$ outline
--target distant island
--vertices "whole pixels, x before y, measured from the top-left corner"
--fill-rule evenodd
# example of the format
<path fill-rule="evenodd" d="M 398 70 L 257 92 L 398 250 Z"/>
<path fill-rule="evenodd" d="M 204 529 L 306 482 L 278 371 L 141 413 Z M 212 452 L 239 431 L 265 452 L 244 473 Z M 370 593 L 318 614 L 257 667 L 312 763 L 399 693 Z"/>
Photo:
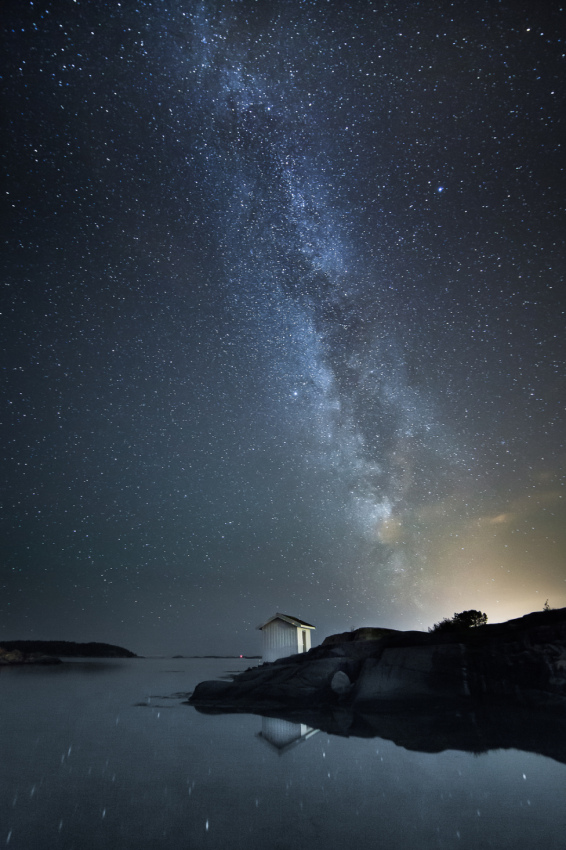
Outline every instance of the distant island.
<path fill-rule="evenodd" d="M 0 665 L 17 664 L 47 664 L 60 663 L 61 657 L 116 658 L 135 658 L 139 656 L 123 647 L 97 642 L 84 643 L 65 641 L 18 640 L 16 641 L 1 641 L 0 646 Z"/>

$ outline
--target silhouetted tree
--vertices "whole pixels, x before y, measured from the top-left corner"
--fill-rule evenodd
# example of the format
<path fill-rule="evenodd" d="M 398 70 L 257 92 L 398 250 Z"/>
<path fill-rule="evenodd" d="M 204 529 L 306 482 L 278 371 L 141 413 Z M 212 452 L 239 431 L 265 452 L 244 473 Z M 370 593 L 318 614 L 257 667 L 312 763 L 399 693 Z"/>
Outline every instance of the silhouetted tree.
<path fill-rule="evenodd" d="M 487 624 L 487 619 L 488 619 L 486 614 L 477 610 L 471 609 L 454 615 L 453 619 L 458 626 L 464 628 L 473 628 Z"/>
<path fill-rule="evenodd" d="M 431 626 L 428 630 L 430 632 L 447 632 L 454 631 L 456 628 L 452 619 L 446 618 Z"/>
<path fill-rule="evenodd" d="M 429 632 L 445 632 L 460 631 L 484 625 L 487 623 L 487 614 L 474 609 L 470 609 L 459 613 L 455 613 L 452 619 L 447 618 L 435 624 L 433 627 L 429 628 Z"/>

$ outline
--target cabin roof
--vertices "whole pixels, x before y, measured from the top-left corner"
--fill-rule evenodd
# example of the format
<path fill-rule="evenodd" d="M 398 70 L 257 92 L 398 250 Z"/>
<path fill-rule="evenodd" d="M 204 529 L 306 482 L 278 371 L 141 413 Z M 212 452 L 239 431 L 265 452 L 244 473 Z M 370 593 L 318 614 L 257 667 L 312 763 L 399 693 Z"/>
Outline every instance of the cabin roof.
<path fill-rule="evenodd" d="M 256 628 L 260 630 L 264 628 L 276 619 L 282 620 L 298 628 L 302 628 L 315 629 L 316 627 L 298 618 L 277 612 L 276 614 L 271 617 Z"/>

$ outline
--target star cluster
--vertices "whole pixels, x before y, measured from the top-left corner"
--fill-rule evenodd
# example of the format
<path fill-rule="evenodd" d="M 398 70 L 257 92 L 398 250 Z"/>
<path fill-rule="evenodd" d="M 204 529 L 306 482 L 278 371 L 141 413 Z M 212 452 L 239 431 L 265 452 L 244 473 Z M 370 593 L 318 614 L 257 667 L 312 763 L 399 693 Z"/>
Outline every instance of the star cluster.
<path fill-rule="evenodd" d="M 6 636 L 109 640 L 139 651 L 253 652 L 258 648 L 252 626 L 277 610 L 290 610 L 327 632 L 367 624 L 422 628 L 462 607 L 481 608 L 494 620 L 566 602 L 564 479 L 564 70 L 563 11 L 500 3 L 321 2 L 56 2 L 8 3 L 4 29 L 4 299 L 2 614 Z"/>

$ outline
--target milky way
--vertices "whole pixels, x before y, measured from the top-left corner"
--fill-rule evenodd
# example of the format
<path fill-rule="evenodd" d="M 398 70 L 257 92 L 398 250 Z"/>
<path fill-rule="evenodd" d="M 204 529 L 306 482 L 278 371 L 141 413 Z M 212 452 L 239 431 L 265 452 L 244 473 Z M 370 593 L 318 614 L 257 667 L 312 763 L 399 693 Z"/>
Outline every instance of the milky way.
<path fill-rule="evenodd" d="M 7 638 L 40 637 L 113 640 L 140 651 L 254 651 L 254 625 L 279 609 L 306 618 L 323 634 L 367 623 L 420 628 L 465 607 L 482 608 L 494 620 L 566 602 L 564 484 L 564 72 L 563 13 L 492 4 L 334 3 L 277 3 L 12 3 L 6 16 L 5 246 L 4 518 L 1 609 Z"/>

